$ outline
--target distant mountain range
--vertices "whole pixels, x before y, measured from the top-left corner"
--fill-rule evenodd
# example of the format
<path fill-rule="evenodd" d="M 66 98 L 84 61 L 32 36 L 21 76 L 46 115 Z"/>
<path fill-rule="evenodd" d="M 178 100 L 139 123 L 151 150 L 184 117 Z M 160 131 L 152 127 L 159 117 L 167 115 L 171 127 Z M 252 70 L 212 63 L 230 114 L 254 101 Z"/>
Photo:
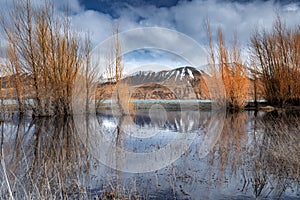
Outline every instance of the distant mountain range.
<path fill-rule="evenodd" d="M 205 71 L 188 66 L 169 70 L 165 70 L 157 72 L 149 71 L 139 71 L 127 76 L 122 79 L 121 83 L 126 86 L 131 99 L 156 99 L 160 100 L 185 99 L 210 99 L 210 97 L 205 80 L 211 79 L 211 76 Z M 98 84 L 96 95 L 96 99 L 109 99 L 114 98 L 113 96 L 116 86 L 115 82 L 103 82 Z M 5 97 L 3 98 L 14 98 L 15 92 L 9 88 L 15 84 L 13 84 L 14 76 L 1 77 L 1 83 L 2 93 Z M 20 77 L 28 91 L 25 93 L 28 95 L 32 94 L 30 87 L 29 88 L 31 76 L 27 74 Z M 253 95 L 253 80 L 249 77 L 249 99 L 252 99 Z M 259 98 L 262 98 L 262 89 L 259 93 Z M 259 87 L 262 88 L 262 85 L 260 82 Z"/>
<path fill-rule="evenodd" d="M 128 84 L 136 88 L 132 94 L 132 98 L 137 99 L 206 99 L 209 97 L 206 85 L 203 77 L 208 75 L 202 71 L 199 71 L 192 67 L 182 67 L 168 71 L 152 72 L 140 72 L 136 73 L 131 76 L 124 79 Z"/>
<path fill-rule="evenodd" d="M 199 70 L 193 67 L 187 66 L 169 70 L 165 70 L 157 72 L 147 71 L 139 71 L 126 77 L 121 81 L 130 87 L 130 97 L 133 99 L 163 99 L 167 100 L 176 99 L 208 99 L 210 98 L 207 86 L 205 80 L 212 78 L 210 75 L 202 70 Z M 115 88 L 115 84 L 106 82 L 99 85 L 99 88 L 101 88 L 102 98 L 106 99 L 110 99 Z M 249 77 L 249 98 L 253 97 L 253 82 Z"/>
<path fill-rule="evenodd" d="M 129 86 L 131 91 L 131 98 L 136 99 L 203 99 L 208 98 L 208 94 L 203 94 L 203 91 L 207 90 L 203 78 L 205 76 L 209 76 L 204 72 L 196 69 L 192 67 L 182 67 L 170 70 L 165 70 L 157 72 L 149 71 L 139 71 L 125 77 L 122 82 Z M 99 87 L 103 88 L 105 92 L 104 99 L 110 98 L 111 94 L 109 93 L 114 90 L 115 84 L 102 83 Z"/>
<path fill-rule="evenodd" d="M 163 82 L 171 80 L 174 81 L 184 81 L 182 80 L 188 81 L 192 81 L 199 78 L 203 75 L 207 75 L 204 71 L 200 71 L 192 67 L 186 66 L 187 67 L 182 67 L 171 70 L 165 70 L 157 72 L 147 71 L 140 71 L 130 75 L 125 78 L 125 80 L 130 80 L 131 82 L 129 83 L 136 85 L 140 84 L 144 84 L 154 82 Z"/>

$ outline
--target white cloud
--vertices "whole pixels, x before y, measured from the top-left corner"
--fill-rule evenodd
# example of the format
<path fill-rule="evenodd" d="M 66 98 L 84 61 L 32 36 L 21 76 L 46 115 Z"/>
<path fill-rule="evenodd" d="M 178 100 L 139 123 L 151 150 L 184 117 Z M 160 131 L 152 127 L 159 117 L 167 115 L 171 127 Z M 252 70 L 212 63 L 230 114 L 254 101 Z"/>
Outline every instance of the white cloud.
<path fill-rule="evenodd" d="M 192 37 L 201 43 L 206 42 L 206 35 L 204 22 L 206 18 L 209 18 L 214 33 L 218 27 L 222 28 L 225 36 L 228 40 L 232 38 L 235 31 L 236 31 L 242 43 L 246 44 L 251 33 L 255 28 L 260 27 L 270 28 L 272 25 L 274 17 L 276 12 L 279 12 L 288 25 L 300 24 L 300 12 L 299 5 L 294 3 L 283 6 L 276 4 L 272 1 L 268 1 L 264 2 L 260 1 L 253 1 L 249 3 L 234 3 L 229 1 L 223 2 L 212 0 L 214 1 L 193 0 L 195 1 L 182 1 L 176 6 L 169 8 L 156 8 L 153 6 L 147 6 L 136 8 L 129 7 L 129 9 L 120 11 L 121 16 L 131 16 L 131 19 L 142 19 L 137 23 L 144 26 L 157 26 L 169 28 L 173 28 L 186 34 Z"/>
<path fill-rule="evenodd" d="M 226 41 L 228 42 L 233 39 L 234 34 L 236 31 L 240 43 L 244 49 L 244 55 L 247 50 L 247 45 L 251 35 L 256 29 L 264 28 L 268 30 L 272 27 L 276 13 L 279 13 L 288 26 L 300 25 L 300 4 L 295 4 L 295 3 L 282 6 L 271 1 L 253 1 L 246 3 L 211 1 L 182 1 L 176 6 L 169 8 L 157 8 L 153 6 L 145 6 L 137 8 L 130 7 L 119 12 L 122 17 L 128 18 L 134 20 L 141 19 L 135 22 L 137 26 L 156 26 L 174 29 L 187 35 L 193 38 L 202 45 L 207 45 L 207 39 L 204 21 L 209 18 L 214 36 L 218 27 L 222 27 Z M 167 37 L 162 41 L 152 40 L 155 42 L 163 42 L 168 43 L 173 41 L 180 49 L 180 43 L 173 38 L 169 38 Z"/>
<path fill-rule="evenodd" d="M 112 24 L 113 19 L 108 15 L 106 14 L 100 13 L 96 11 L 90 10 L 76 14 L 71 17 L 73 27 L 79 31 L 82 32 L 89 32 L 91 35 L 94 44 L 100 43 L 102 41 L 110 36 L 111 36 L 112 30 L 113 25 Z"/>
<path fill-rule="evenodd" d="M 136 71 L 158 71 L 170 69 L 185 66 L 187 66 L 192 65 L 182 57 L 173 53 L 161 50 L 153 49 L 148 49 L 146 54 L 144 50 L 140 50 L 129 53 L 124 55 L 124 67 L 126 74 L 130 74 L 135 72 Z"/>
<path fill-rule="evenodd" d="M 159 27 L 169 28 L 183 33 L 194 39 L 202 45 L 207 45 L 207 40 L 204 22 L 206 18 L 209 18 L 214 35 L 218 27 L 222 27 L 226 41 L 230 41 L 233 37 L 234 32 L 237 32 L 241 44 L 245 47 L 249 41 L 250 36 L 255 29 L 263 27 L 267 29 L 271 28 L 277 11 L 288 26 L 300 25 L 300 3 L 293 3 L 282 6 L 271 1 L 251 1 L 247 3 L 241 3 L 229 1 L 224 2 L 215 0 L 210 1 L 204 0 L 196 0 L 190 1 L 182 0 L 175 6 L 169 8 L 163 7 L 158 8 L 152 5 L 144 5 L 140 7 L 133 7 L 129 5 L 116 8 L 115 12 L 120 15 L 120 31 L 124 31 L 139 27 L 150 27 L 154 26 Z M 92 37 L 92 41 L 95 46 L 102 41 L 111 36 L 114 19 L 110 15 L 91 10 L 86 10 L 80 5 L 79 0 L 69 0 L 71 13 L 72 24 L 75 29 L 84 32 L 90 32 Z M 176 39 L 166 35 L 159 38 L 152 38 L 153 43 L 159 42 L 168 44 L 172 44 L 180 49 L 182 45 Z M 54 0 L 57 4 L 57 10 L 60 11 L 66 5 L 64 1 Z M 140 43 L 138 35 L 130 40 L 130 44 Z M 0 5 L 2 9 L 5 2 L 11 5 L 10 1 L 4 0 L 0 0 Z M 147 39 L 151 40 L 151 36 Z"/>

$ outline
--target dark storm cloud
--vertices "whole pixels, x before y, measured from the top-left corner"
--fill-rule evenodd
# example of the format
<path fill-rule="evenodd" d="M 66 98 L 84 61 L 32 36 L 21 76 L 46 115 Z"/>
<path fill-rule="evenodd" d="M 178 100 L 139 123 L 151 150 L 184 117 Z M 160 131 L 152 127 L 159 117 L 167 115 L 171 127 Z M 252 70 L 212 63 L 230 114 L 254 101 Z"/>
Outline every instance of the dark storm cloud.
<path fill-rule="evenodd" d="M 110 14 L 113 17 L 118 17 L 120 16 L 118 12 L 116 11 L 119 9 L 125 8 L 129 6 L 138 7 L 148 6 L 151 5 L 157 7 L 171 7 L 177 5 L 177 4 L 179 0 L 128 0 L 79 0 L 80 4 L 86 8 L 84 9 L 90 9 L 98 11 L 106 14 Z"/>

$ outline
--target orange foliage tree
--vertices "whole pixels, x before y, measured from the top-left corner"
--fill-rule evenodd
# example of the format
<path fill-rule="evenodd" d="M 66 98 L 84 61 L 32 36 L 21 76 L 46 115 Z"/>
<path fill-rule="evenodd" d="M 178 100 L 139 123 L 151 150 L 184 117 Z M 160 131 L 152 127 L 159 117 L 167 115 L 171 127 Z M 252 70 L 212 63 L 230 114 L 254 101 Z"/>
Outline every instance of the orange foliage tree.
<path fill-rule="evenodd" d="M 222 78 L 226 95 L 226 101 L 229 108 L 234 110 L 238 110 L 243 109 L 246 105 L 246 101 L 248 97 L 249 87 L 249 79 L 247 75 L 246 68 L 246 63 L 243 63 L 241 56 L 241 50 L 238 45 L 236 34 L 233 43 L 229 49 L 225 43 L 223 34 L 221 28 L 218 29 L 218 42 L 215 48 L 213 44 L 213 39 L 209 23 L 207 23 L 207 31 L 209 39 L 209 51 L 210 55 L 208 61 L 211 69 L 213 73 L 213 76 L 218 75 Z"/>

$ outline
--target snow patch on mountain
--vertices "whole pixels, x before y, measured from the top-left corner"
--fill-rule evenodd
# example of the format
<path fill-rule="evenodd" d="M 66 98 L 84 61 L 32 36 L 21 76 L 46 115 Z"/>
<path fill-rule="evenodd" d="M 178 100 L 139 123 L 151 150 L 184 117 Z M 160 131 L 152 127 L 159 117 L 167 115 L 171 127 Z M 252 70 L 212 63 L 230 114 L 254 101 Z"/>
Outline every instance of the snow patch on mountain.
<path fill-rule="evenodd" d="M 178 70 L 176 73 L 175 81 L 180 73 Z"/>
<path fill-rule="evenodd" d="M 181 72 L 181 76 L 180 80 L 182 80 L 182 79 L 185 75 L 185 68 L 183 68 Z"/>
<path fill-rule="evenodd" d="M 191 70 L 189 69 L 187 69 L 187 71 L 189 75 L 193 80 L 194 78 L 194 76 Z"/>

